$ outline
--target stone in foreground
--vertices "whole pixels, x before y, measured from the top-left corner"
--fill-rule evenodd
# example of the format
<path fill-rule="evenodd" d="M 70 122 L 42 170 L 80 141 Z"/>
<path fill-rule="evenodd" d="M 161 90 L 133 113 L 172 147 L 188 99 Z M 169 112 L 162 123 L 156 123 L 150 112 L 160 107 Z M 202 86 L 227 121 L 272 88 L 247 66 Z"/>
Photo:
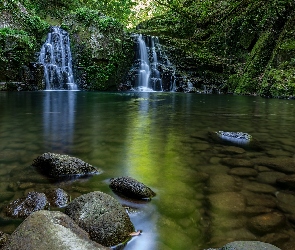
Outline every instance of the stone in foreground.
<path fill-rule="evenodd" d="M 100 172 L 96 168 L 78 158 L 65 155 L 57 154 L 48 152 L 41 155 L 36 158 L 33 162 L 32 166 L 36 167 L 40 172 L 50 177 L 56 178 L 75 177 L 83 175 L 88 175 L 97 174 Z"/>
<path fill-rule="evenodd" d="M 70 250 L 74 249 L 85 250 L 105 250 L 109 249 L 89 239 L 89 234 L 82 229 L 70 218 L 66 215 L 58 211 L 46 211 L 45 210 L 36 212 L 31 215 L 19 226 L 18 226 L 2 249 L 3 250 L 21 249 L 34 250 Z"/>
<path fill-rule="evenodd" d="M 96 191 L 78 197 L 71 202 L 65 209 L 65 213 L 69 216 L 82 228 L 89 233 L 91 239 L 105 246 L 113 246 L 125 242 L 130 238 L 129 234 L 135 230 L 133 225 L 127 213 L 118 201 L 109 195 L 98 191 Z"/>
<path fill-rule="evenodd" d="M 5 212 L 7 216 L 15 218 L 25 218 L 29 216 L 31 214 L 36 211 L 48 209 L 49 207 L 49 203 L 44 193 L 33 192 L 29 192 L 27 196 L 27 197 L 17 199 L 8 204 L 6 208 L 5 207 Z"/>
<path fill-rule="evenodd" d="M 110 188 L 115 192 L 123 195 L 127 197 L 138 199 L 149 199 L 157 194 L 144 184 L 130 177 L 119 177 L 117 178 L 112 178 L 110 181 Z"/>
<path fill-rule="evenodd" d="M 221 250 L 260 250 L 281 250 L 281 249 L 271 244 L 258 241 L 235 241 L 230 243 L 229 243 L 222 247 Z"/>

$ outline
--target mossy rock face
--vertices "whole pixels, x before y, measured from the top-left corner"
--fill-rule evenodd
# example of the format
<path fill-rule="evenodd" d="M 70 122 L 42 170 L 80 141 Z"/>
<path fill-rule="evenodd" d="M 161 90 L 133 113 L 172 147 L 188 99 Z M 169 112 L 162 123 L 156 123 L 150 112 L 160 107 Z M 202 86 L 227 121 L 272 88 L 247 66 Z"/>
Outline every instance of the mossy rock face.
<path fill-rule="evenodd" d="M 118 178 L 113 178 L 111 179 L 110 188 L 115 192 L 123 195 L 127 197 L 138 199 L 149 199 L 157 194 L 144 184 L 130 177 L 120 177 Z"/>
<path fill-rule="evenodd" d="M 66 215 L 58 211 L 47 211 L 43 210 L 34 213 L 27 218 L 12 234 L 2 249 L 8 250 L 9 249 L 33 249 L 46 250 L 50 249 L 59 250 L 68 250 L 72 249 L 87 250 L 104 250 L 109 249 L 89 239 L 89 234 L 82 229 L 70 218 Z"/>
<path fill-rule="evenodd" d="M 25 218 L 29 216 L 31 214 L 36 211 L 48 209 L 49 208 L 49 204 L 47 199 L 44 193 L 30 192 L 26 197 L 18 199 L 9 203 L 5 209 L 5 212 L 7 216 L 15 218 Z"/>
<path fill-rule="evenodd" d="M 238 146 L 243 148 L 247 148 L 257 150 L 262 150 L 262 148 L 259 142 L 250 135 L 250 134 L 242 132 L 232 132 L 218 131 L 216 132 L 208 132 L 208 135 L 209 139 L 213 141 L 221 144 Z"/>
<path fill-rule="evenodd" d="M 89 233 L 91 239 L 105 246 L 113 246 L 125 242 L 130 238 L 129 234 L 134 231 L 134 227 L 127 213 L 120 203 L 112 197 L 104 193 L 96 191 L 81 196 L 75 199 L 66 207 L 65 212 L 70 217 L 82 228 Z"/>
<path fill-rule="evenodd" d="M 66 155 L 57 154 L 48 152 L 43 154 L 39 156 L 33 161 L 32 166 L 36 167 L 40 172 L 50 177 L 59 178 L 78 177 L 82 175 L 87 175 L 98 174 L 100 170 L 98 170 L 90 164 L 85 162 L 79 158 L 73 157 Z"/>

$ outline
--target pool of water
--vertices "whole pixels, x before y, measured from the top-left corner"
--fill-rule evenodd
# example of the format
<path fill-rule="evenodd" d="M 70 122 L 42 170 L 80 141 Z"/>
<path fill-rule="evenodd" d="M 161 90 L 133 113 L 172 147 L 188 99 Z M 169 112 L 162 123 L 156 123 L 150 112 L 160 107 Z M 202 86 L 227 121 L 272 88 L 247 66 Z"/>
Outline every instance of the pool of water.
<path fill-rule="evenodd" d="M 285 176 L 287 173 L 261 165 L 258 159 L 295 161 L 294 112 L 295 100 L 266 99 L 250 96 L 206 95 L 175 93 L 144 92 L 136 93 L 110 93 L 63 91 L 45 91 L 43 92 L 0 92 L 0 204 L 3 209 L 10 201 L 22 197 L 32 190 L 40 192 L 53 187 L 63 188 L 73 198 L 92 191 L 102 191 L 111 195 L 127 206 L 135 208 L 130 217 L 136 228 L 142 230 L 142 234 L 132 239 L 124 249 L 128 250 L 173 249 L 203 249 L 211 247 L 220 247 L 228 242 L 236 240 L 259 240 L 272 243 L 284 249 L 285 242 L 292 244 L 295 237 L 294 225 L 295 217 L 295 197 L 293 191 L 284 189 L 276 185 L 274 176 Z M 51 152 L 75 156 L 101 169 L 102 174 L 86 179 L 82 179 L 69 182 L 53 183 L 35 171 L 31 166 L 32 161 L 39 155 L 46 152 Z M 130 176 L 145 184 L 158 193 L 149 203 L 131 203 L 116 196 L 110 189 L 108 185 L 110 177 Z M 263 148 L 262 152 L 217 144 L 208 139 L 208 131 L 226 131 L 247 132 L 260 142 Z M 285 219 L 270 231 L 256 232 L 252 225 L 255 215 L 278 213 Z M 0 231 L 11 233 L 21 221 L 6 218 L 2 212 L 0 219 Z M 253 174 L 244 174 L 245 168 L 255 170 Z M 268 205 L 264 200 L 273 201 L 273 205 Z M 243 203 L 238 209 L 237 200 Z"/>

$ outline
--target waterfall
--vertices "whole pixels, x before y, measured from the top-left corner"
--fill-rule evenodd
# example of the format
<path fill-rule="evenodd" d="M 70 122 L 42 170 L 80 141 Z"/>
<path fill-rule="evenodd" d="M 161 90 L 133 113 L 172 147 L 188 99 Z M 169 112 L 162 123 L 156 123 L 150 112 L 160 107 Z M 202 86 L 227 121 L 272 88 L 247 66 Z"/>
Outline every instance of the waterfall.
<path fill-rule="evenodd" d="M 131 69 L 128 74 L 126 84 L 136 91 L 170 91 L 174 90 L 175 84 L 175 69 L 164 52 L 162 50 L 158 37 L 152 36 L 145 36 L 141 34 L 134 34 L 136 45 L 136 56 L 135 61 Z"/>
<path fill-rule="evenodd" d="M 60 89 L 69 90 L 77 90 L 77 85 L 75 84 L 72 69 L 72 59 L 70 47 L 70 42 L 68 33 L 64 30 L 59 27 L 53 26 L 47 36 L 46 42 L 42 46 L 39 57 L 39 61 L 44 67 L 44 77 L 46 90 L 62 90 Z"/>

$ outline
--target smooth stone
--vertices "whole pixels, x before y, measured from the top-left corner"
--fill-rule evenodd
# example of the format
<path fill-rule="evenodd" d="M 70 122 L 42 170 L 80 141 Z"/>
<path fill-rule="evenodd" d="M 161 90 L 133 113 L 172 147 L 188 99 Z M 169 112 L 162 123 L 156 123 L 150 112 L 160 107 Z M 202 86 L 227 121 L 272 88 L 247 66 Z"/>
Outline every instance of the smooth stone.
<path fill-rule="evenodd" d="M 228 171 L 228 174 L 235 175 L 239 176 L 244 177 L 256 176 L 258 174 L 257 170 L 251 168 L 237 167 L 238 168 L 233 168 Z"/>
<path fill-rule="evenodd" d="M 224 192 L 237 191 L 239 190 L 237 186 L 236 187 L 236 182 L 234 178 L 234 177 L 231 176 L 226 174 L 217 174 L 215 175 L 211 175 L 208 182 L 208 188 L 209 192 L 213 193 L 220 192 Z"/>
<path fill-rule="evenodd" d="M 213 174 L 211 175 L 218 174 L 222 174 L 226 173 L 229 169 L 229 167 L 222 165 L 208 165 L 204 166 L 202 164 L 199 168 L 201 172 L 202 171 L 210 175 Z"/>
<path fill-rule="evenodd" d="M 213 210 L 222 211 L 230 213 L 240 213 L 244 212 L 246 207 L 245 202 L 245 198 L 242 194 L 234 192 L 222 192 L 224 193 L 220 193 L 209 195 L 208 198 Z"/>
<path fill-rule="evenodd" d="M 222 160 L 220 159 L 222 158 L 214 156 L 212 157 L 211 157 L 209 161 L 211 165 L 212 164 L 220 164 L 218 163 Z"/>
<path fill-rule="evenodd" d="M 249 206 L 261 206 L 271 208 L 275 208 L 277 205 L 275 197 L 271 196 L 273 195 L 263 194 L 259 194 L 247 191 L 245 191 L 241 192 L 245 195 L 248 207 Z"/>
<path fill-rule="evenodd" d="M 256 178 L 257 181 L 261 183 L 270 184 L 276 184 L 277 179 L 280 178 L 284 177 L 286 174 L 278 172 L 271 171 L 273 172 L 263 172 L 259 173 L 257 177 Z"/>
<path fill-rule="evenodd" d="M 281 157 L 281 156 L 285 157 L 289 157 L 290 155 L 290 153 L 285 151 L 286 150 L 278 149 L 271 149 L 273 150 L 269 150 L 265 153 L 268 155 L 272 157 L 274 156 L 275 157 Z"/>
<path fill-rule="evenodd" d="M 35 187 L 35 184 L 31 182 L 25 182 L 27 183 L 22 183 L 18 186 L 19 188 L 19 189 L 23 190 L 33 188 Z"/>
<path fill-rule="evenodd" d="M 293 194 L 282 192 L 284 191 L 279 191 L 281 192 L 276 192 L 276 194 L 275 194 L 278 200 L 278 206 L 283 212 L 288 213 L 294 215 L 295 215 L 295 196 Z"/>
<path fill-rule="evenodd" d="M 58 211 L 47 211 L 43 210 L 34 213 L 25 220 L 16 229 L 12 234 L 7 243 L 2 250 L 23 249 L 30 249 L 47 250 L 51 249 L 58 250 L 70 250 L 74 249 L 85 250 L 104 250 L 109 249 L 89 239 L 88 233 L 83 230 L 70 218 L 66 215 Z"/>
<path fill-rule="evenodd" d="M 265 166 L 271 168 L 280 172 L 289 173 L 295 173 L 295 163 L 294 158 L 288 158 L 286 157 L 276 158 L 258 157 L 260 158 L 252 159 L 253 164 Z"/>
<path fill-rule="evenodd" d="M 245 216 L 234 216 L 228 215 L 230 216 L 221 215 L 217 213 L 211 213 L 210 215 L 212 228 L 214 228 L 214 230 L 221 230 L 225 229 L 227 230 L 232 229 L 236 229 L 243 228 L 246 224 L 247 220 Z"/>
<path fill-rule="evenodd" d="M 269 193 L 271 194 L 276 192 L 277 190 L 273 186 L 266 184 L 254 182 L 252 181 L 253 182 L 248 182 L 244 184 L 244 188 L 250 191 L 258 193 Z"/>
<path fill-rule="evenodd" d="M 248 221 L 248 225 L 249 229 L 255 233 L 262 234 L 270 233 L 276 231 L 280 230 L 283 225 L 284 225 L 286 220 L 285 216 L 281 213 L 277 212 L 271 212 L 273 213 L 261 214 L 263 215 L 258 215 L 249 219 Z"/>
<path fill-rule="evenodd" d="M 289 188 L 293 190 L 295 189 L 295 175 L 287 175 L 289 176 L 283 175 L 285 176 L 278 177 L 276 180 L 277 183 L 282 186 Z"/>
<path fill-rule="evenodd" d="M 263 172 L 274 171 L 269 168 L 264 166 L 263 166 L 256 166 L 253 168 L 260 172 Z"/>
<path fill-rule="evenodd" d="M 220 249 L 221 250 L 281 250 L 281 249 L 271 244 L 258 241 L 236 241 L 227 244 Z"/>
<path fill-rule="evenodd" d="M 220 153 L 233 155 L 234 154 L 242 154 L 246 152 L 243 148 L 238 147 L 234 146 L 228 146 L 226 147 L 227 146 L 223 147 L 220 151 Z"/>
<path fill-rule="evenodd" d="M 254 165 L 250 160 L 235 158 L 223 158 L 221 161 L 221 163 L 230 167 L 246 167 L 250 168 L 254 166 Z"/>
<path fill-rule="evenodd" d="M 247 206 L 245 212 L 247 214 L 252 216 L 266 213 L 270 213 L 273 212 L 273 209 L 271 208 L 260 206 Z"/>

